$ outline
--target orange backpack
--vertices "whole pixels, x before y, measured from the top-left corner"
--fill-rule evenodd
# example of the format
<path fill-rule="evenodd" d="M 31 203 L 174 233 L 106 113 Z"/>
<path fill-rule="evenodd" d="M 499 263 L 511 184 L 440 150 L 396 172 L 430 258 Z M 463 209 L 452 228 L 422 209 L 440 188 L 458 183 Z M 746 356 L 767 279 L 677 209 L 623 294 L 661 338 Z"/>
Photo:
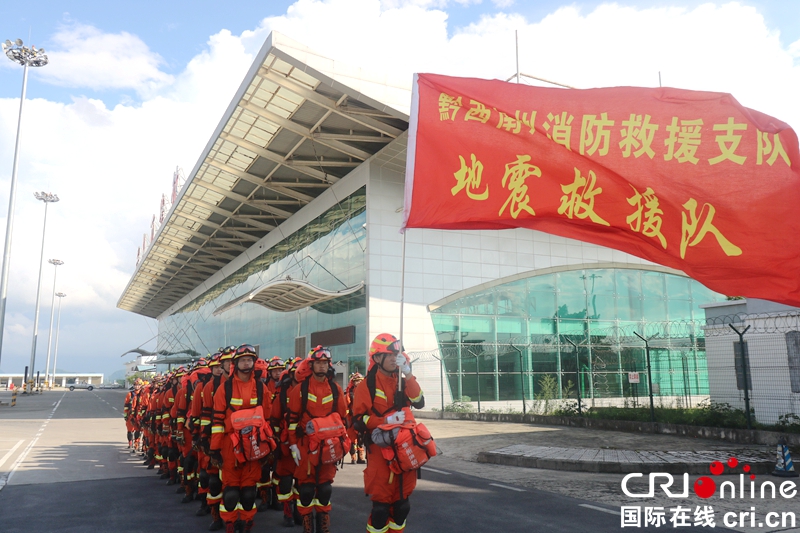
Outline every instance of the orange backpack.
<path fill-rule="evenodd" d="M 271 427 L 265 418 L 262 405 L 263 397 L 263 385 L 260 381 L 256 381 L 257 393 L 257 405 L 253 408 L 231 411 L 228 416 L 228 422 L 233 431 L 230 435 L 233 445 L 234 455 L 239 463 L 262 460 L 276 449 L 276 445 Z M 226 380 L 225 385 L 226 402 L 229 408 L 232 395 L 232 380 Z"/>
<path fill-rule="evenodd" d="M 392 446 L 380 447 L 383 456 L 389 463 L 390 470 L 396 474 L 417 470 L 427 463 L 431 457 L 437 455 L 435 442 L 426 426 L 411 419 L 407 413 L 409 418 L 401 424 L 384 424 L 378 427 L 383 430 Z"/>
<path fill-rule="evenodd" d="M 310 420 L 308 424 L 313 427 L 313 434 L 307 431 L 309 438 L 309 444 L 310 462 L 315 465 L 320 464 L 334 464 L 339 462 L 350 448 L 351 442 L 346 433 L 346 427 L 337 411 L 325 417 L 320 417 Z"/>

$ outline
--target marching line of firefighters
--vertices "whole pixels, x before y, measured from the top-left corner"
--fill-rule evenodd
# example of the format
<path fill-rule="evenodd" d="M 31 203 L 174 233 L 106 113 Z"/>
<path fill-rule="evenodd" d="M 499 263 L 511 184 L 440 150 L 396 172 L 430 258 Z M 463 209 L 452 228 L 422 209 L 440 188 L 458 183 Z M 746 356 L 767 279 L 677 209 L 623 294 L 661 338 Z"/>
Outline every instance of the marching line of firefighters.
<path fill-rule="evenodd" d="M 410 408 L 423 408 L 424 396 L 396 336 L 381 333 L 370 344 L 368 374 L 353 373 L 345 392 L 336 381 L 329 349 L 317 345 L 306 358 L 261 360 L 252 345 L 230 346 L 189 368 L 181 367 L 150 382 L 137 381 L 125 399 L 124 411 L 130 453 L 142 452 L 146 464 L 183 495 L 182 503 L 200 500 L 197 516 L 211 515 L 210 532 L 225 529 L 226 533 L 251 532 L 256 512 L 268 509 L 283 510 L 283 526 L 303 525 L 303 533 L 330 533 L 331 493 L 335 474 L 349 452 L 351 463 L 365 464 L 364 490 L 373 503 L 366 527 L 367 533 L 403 533 L 410 508 L 409 498 L 415 487 L 419 468 L 437 451 L 428 429 L 416 422 Z"/>

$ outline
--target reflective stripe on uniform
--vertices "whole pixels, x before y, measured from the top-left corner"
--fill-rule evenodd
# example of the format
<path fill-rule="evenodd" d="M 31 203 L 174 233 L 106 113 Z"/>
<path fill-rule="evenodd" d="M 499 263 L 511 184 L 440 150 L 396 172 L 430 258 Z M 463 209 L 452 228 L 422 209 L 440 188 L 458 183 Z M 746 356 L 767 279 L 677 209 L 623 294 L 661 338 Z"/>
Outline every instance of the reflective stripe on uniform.
<path fill-rule="evenodd" d="M 242 406 L 243 404 L 243 399 L 239 398 L 231 398 L 230 403 L 230 405 L 237 406 Z"/>
<path fill-rule="evenodd" d="M 297 429 L 297 423 L 291 423 L 290 425 L 289 423 L 288 429 L 291 431 L 293 431 Z"/>
<path fill-rule="evenodd" d="M 333 401 L 333 396 L 332 394 L 323 398 L 322 403 L 323 405 L 327 403 L 329 403 Z"/>
<path fill-rule="evenodd" d="M 256 398 L 251 398 L 250 401 L 250 405 L 257 405 L 258 401 L 258 399 Z"/>
<path fill-rule="evenodd" d="M 378 529 L 373 527 L 369 524 L 368 523 L 365 530 L 369 533 L 387 533 L 389 529 L 389 525 L 388 524 L 382 528 Z"/>
<path fill-rule="evenodd" d="M 383 390 L 379 389 L 376 389 L 375 394 L 375 396 L 381 398 L 385 400 L 387 400 L 387 398 Z"/>
<path fill-rule="evenodd" d="M 200 423 L 201 426 L 206 426 L 210 424 L 212 422 L 209 420 L 201 420 Z"/>
<path fill-rule="evenodd" d="M 315 402 L 317 402 L 317 396 L 311 393 L 308 393 L 308 401 Z"/>
<path fill-rule="evenodd" d="M 405 520 L 401 525 L 396 524 L 395 522 L 390 519 L 389 523 L 388 524 L 389 529 L 396 531 L 400 531 L 404 529 L 406 524 Z"/>
<path fill-rule="evenodd" d="M 421 390 L 419 395 L 420 396 L 418 396 L 414 398 L 409 398 L 409 400 L 413 403 L 415 403 L 421 400 L 423 396 L 423 392 Z"/>
<path fill-rule="evenodd" d="M 366 425 L 368 422 L 370 418 L 370 416 L 368 415 L 364 415 L 362 418 L 364 424 Z"/>
<path fill-rule="evenodd" d="M 220 433 L 224 433 L 224 426 L 212 426 L 211 433 L 212 431 L 212 434 Z"/>

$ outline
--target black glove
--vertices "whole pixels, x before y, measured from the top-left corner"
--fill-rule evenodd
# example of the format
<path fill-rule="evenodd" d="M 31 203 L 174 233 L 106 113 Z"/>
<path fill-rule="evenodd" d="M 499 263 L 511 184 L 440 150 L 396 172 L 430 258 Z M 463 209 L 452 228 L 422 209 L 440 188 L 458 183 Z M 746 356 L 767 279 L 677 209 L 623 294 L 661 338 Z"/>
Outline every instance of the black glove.
<path fill-rule="evenodd" d="M 223 460 L 222 455 L 220 450 L 211 450 L 208 454 L 212 462 L 219 463 L 217 464 L 222 464 Z"/>

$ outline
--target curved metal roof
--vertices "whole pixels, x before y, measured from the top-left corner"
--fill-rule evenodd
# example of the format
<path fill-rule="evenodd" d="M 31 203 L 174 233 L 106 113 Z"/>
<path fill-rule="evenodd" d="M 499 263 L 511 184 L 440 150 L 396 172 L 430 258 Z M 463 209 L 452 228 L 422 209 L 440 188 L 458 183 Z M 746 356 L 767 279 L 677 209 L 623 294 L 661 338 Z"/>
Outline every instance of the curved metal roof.
<path fill-rule="evenodd" d="M 242 253 L 352 170 L 406 130 L 409 120 L 402 102 L 411 102 L 407 89 L 347 68 L 273 32 L 258 55 L 161 227 L 148 248 L 117 304 L 119 308 L 154 318 Z M 394 108 L 370 97 L 367 92 L 393 104 Z"/>
<path fill-rule="evenodd" d="M 289 312 L 315 305 L 343 296 L 347 296 L 355 293 L 364 287 L 363 282 L 353 287 L 349 287 L 338 291 L 331 291 L 319 288 L 305 281 L 288 278 L 274 281 L 261 286 L 233 300 L 222 305 L 213 312 L 214 317 L 244 303 L 255 303 L 278 312 Z"/>

